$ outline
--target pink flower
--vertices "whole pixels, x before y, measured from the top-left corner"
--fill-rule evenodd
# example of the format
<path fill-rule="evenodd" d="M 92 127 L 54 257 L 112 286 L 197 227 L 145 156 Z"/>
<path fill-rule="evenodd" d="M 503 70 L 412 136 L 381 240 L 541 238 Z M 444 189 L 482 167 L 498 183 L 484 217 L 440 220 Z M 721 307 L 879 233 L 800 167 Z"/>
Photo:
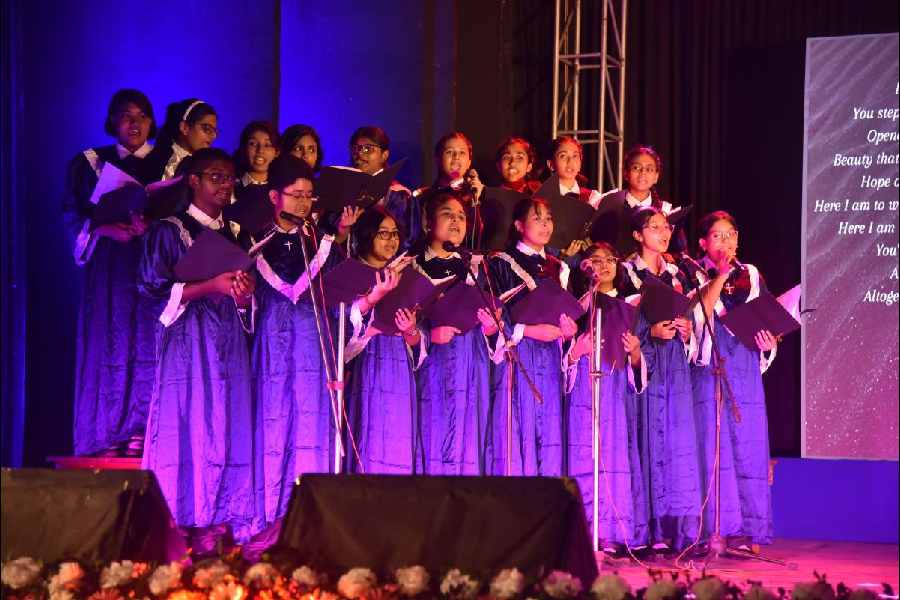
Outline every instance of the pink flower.
<path fill-rule="evenodd" d="M 545 592 L 550 596 L 557 599 L 572 598 L 578 595 L 581 591 L 582 586 L 580 581 L 567 572 L 561 571 L 552 571 L 543 581 L 542 586 Z"/>
<path fill-rule="evenodd" d="M 337 591 L 342 595 L 348 598 L 353 599 L 361 598 L 367 594 L 377 583 L 377 579 L 375 575 L 371 570 L 363 568 L 355 568 L 342 575 L 337 584 Z"/>
<path fill-rule="evenodd" d="M 2 583 L 15 590 L 21 589 L 29 586 L 36 581 L 42 567 L 40 563 L 29 557 L 21 557 L 2 564 Z"/>
<path fill-rule="evenodd" d="M 415 596 L 427 590 L 430 579 L 429 575 L 423 566 L 414 566 L 412 567 L 402 568 L 395 570 L 395 577 L 398 584 L 401 595 L 408 596 Z"/>

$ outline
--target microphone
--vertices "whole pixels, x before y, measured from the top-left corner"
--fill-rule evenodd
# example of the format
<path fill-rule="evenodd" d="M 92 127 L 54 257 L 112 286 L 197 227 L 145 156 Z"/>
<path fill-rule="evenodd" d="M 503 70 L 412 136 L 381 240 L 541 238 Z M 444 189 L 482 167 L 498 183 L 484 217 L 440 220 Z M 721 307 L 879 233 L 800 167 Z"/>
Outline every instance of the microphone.
<path fill-rule="evenodd" d="M 732 266 L 738 270 L 742 271 L 746 271 L 747 267 L 735 257 L 736 258 L 732 258 L 730 262 Z"/>
<path fill-rule="evenodd" d="M 308 217 L 300 217 L 282 210 L 279 215 L 281 218 L 294 224 L 301 228 L 305 235 L 310 236 L 311 234 L 305 229 L 309 227 L 311 231 L 315 231 L 315 223 Z"/>
<path fill-rule="evenodd" d="M 467 257 L 475 255 L 487 255 L 491 253 L 489 251 L 471 250 L 462 246 L 454 245 L 451 241 L 447 240 L 442 243 L 442 248 L 446 251 L 459 253 L 462 257 Z"/>

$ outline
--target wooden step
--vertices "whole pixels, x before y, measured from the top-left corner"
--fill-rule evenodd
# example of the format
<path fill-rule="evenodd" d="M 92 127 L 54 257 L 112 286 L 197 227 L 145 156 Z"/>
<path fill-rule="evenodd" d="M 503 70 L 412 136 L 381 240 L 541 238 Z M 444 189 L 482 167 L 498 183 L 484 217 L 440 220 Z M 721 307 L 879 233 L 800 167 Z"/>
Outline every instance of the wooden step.
<path fill-rule="evenodd" d="M 77 456 L 49 456 L 46 460 L 53 464 L 56 469 L 63 470 L 83 469 L 94 470 L 137 470 L 141 469 L 141 457 L 99 457 Z"/>

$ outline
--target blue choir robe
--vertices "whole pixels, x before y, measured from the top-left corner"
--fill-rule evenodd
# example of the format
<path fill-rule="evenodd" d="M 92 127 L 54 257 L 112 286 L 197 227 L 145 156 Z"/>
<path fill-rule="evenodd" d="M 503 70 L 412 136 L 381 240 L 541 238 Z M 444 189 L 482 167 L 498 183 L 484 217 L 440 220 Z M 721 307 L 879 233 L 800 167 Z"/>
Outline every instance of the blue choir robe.
<path fill-rule="evenodd" d="M 565 473 L 564 429 L 565 425 L 563 359 L 561 341 L 546 342 L 524 337 L 525 324 L 512 323 L 509 310 L 536 286 L 546 264 L 555 263 L 560 283 L 564 289 L 568 287 L 569 268 L 556 258 L 556 250 L 546 246 L 542 255 L 520 243 L 504 252 L 491 255 L 489 266 L 495 292 L 504 303 L 505 332 L 498 341 L 495 362 L 503 360 L 503 346 L 508 343 L 515 346 L 521 368 L 526 371 L 542 397 L 542 403 L 535 398 L 519 367 L 515 367 L 512 388 L 512 436 L 507 432 L 509 361 L 497 364 L 493 372 L 492 383 L 488 463 L 492 475 L 502 475 L 507 473 L 507 440 L 511 437 L 511 475 L 542 476 L 559 476 Z"/>
<path fill-rule="evenodd" d="M 721 488 L 721 535 L 749 537 L 756 543 L 770 543 L 773 533 L 771 494 L 768 477 L 769 457 L 768 426 L 762 375 L 774 359 L 775 351 L 764 353 L 747 348 L 718 319 L 741 304 L 755 299 L 767 286 L 754 265 L 746 265 L 746 270 L 735 270 L 726 282 L 712 318 L 717 345 L 734 398 L 725 397 L 722 408 L 720 462 Z M 694 407 L 703 489 L 710 487 L 714 477 L 716 424 L 716 381 L 713 371 L 712 341 L 704 325 L 702 309 L 699 305 L 695 310 L 695 333 L 699 347 L 692 371 Z M 714 531 L 715 488 L 711 486 L 712 494 L 704 515 L 704 534 L 708 535 Z M 705 269 L 697 273 L 698 281 L 709 281 L 712 263 L 705 258 L 700 264 Z M 739 410 L 740 421 L 735 420 L 734 406 Z"/>
<path fill-rule="evenodd" d="M 427 356 L 426 337 L 420 330 L 421 342 L 413 347 L 408 347 L 402 336 L 377 333 L 371 328 L 375 310 L 370 310 L 365 316 L 361 313 L 358 302 L 354 302 L 349 311 L 352 333 L 345 349 L 345 359 L 349 376 L 346 399 L 351 440 L 345 443 L 349 472 L 373 474 L 405 474 L 422 473 L 424 469 L 419 411 L 417 401 L 415 373 Z"/>
<path fill-rule="evenodd" d="M 256 291 L 257 309 L 251 355 L 255 411 L 255 430 L 256 498 L 262 505 L 258 510 L 268 525 L 285 515 L 295 479 L 302 474 L 331 472 L 333 467 L 335 416 L 320 346 L 319 327 L 326 340 L 337 334 L 336 325 L 322 306 L 319 286 L 321 276 L 342 259 L 342 253 L 331 235 L 319 236 L 315 245 L 303 237 L 311 269 L 307 272 L 297 230 L 287 231 L 277 228 L 274 233 L 260 241 L 264 245 L 257 259 L 258 281 Z M 310 282 L 317 294 L 318 327 L 310 293 Z M 333 370 L 334 344 L 329 341 L 324 346 Z"/>
<path fill-rule="evenodd" d="M 141 292 L 156 301 L 161 328 L 158 343 L 158 365 L 148 421 L 143 467 L 154 472 L 176 522 L 181 526 L 202 527 L 229 524 L 238 542 L 246 540 L 262 528 L 262 518 L 254 513 L 253 417 L 247 332 L 252 326 L 252 309 L 238 309 L 230 296 L 212 295 L 185 302 L 181 299 L 185 283 L 175 280 L 174 265 L 206 227 L 216 229 L 231 240 L 236 241 L 232 226 L 209 218 L 191 204 L 188 210 L 154 223 L 147 234 L 140 266 L 139 285 Z"/>
<path fill-rule="evenodd" d="M 147 144 L 132 154 L 119 145 L 87 149 L 74 157 L 68 167 L 67 182 L 66 217 L 74 239 L 74 260 L 83 270 L 76 338 L 76 358 L 74 384 L 74 452 L 78 455 L 88 455 L 124 444 L 132 437 L 143 435 L 154 378 L 154 316 L 151 304 L 137 292 L 136 279 L 142 244 L 140 237 L 124 244 L 96 234 L 91 218 L 94 208 L 91 197 L 104 167 L 112 164 L 145 185 L 159 178 L 159 171 L 149 157 L 151 147 Z"/>
<path fill-rule="evenodd" d="M 428 354 L 417 374 L 422 436 L 426 473 L 432 475 L 481 475 L 485 473 L 486 437 L 490 396 L 490 373 L 489 342 L 482 332 L 479 324 L 472 329 L 455 335 L 449 343 L 443 344 L 428 343 Z M 465 260 L 455 253 L 446 258 L 437 257 L 428 248 L 419 256 L 413 266 L 437 285 L 454 282 L 450 285 L 477 285 L 471 275 L 465 274 L 468 267 Z M 427 320 L 423 324 L 425 335 L 430 335 L 431 325 Z M 457 281 L 462 276 L 465 281 Z"/>
<path fill-rule="evenodd" d="M 646 361 L 642 360 L 639 368 L 627 364 L 616 364 L 601 350 L 602 370 L 599 416 L 600 458 L 598 488 L 599 500 L 598 539 L 608 543 L 626 543 L 630 546 L 645 545 L 648 539 L 648 502 L 642 474 L 637 426 L 637 406 L 647 382 Z M 593 518 L 593 475 L 591 357 L 586 355 L 573 362 L 567 358 L 568 428 L 568 475 L 576 479 L 580 488 L 590 532 Z M 632 322 L 624 322 L 621 311 L 608 310 L 603 312 L 601 328 L 619 334 L 631 327 Z M 589 311 L 590 297 L 586 293 L 579 302 Z M 608 295 L 618 297 L 618 291 L 614 289 Z M 569 352 L 574 345 L 574 339 L 569 346 Z"/>
<path fill-rule="evenodd" d="M 667 341 L 650 336 L 651 325 L 641 312 L 635 331 L 640 340 L 649 375 L 647 389 L 638 402 L 638 434 L 645 488 L 648 492 L 650 512 L 650 542 L 665 543 L 676 549 L 684 548 L 695 540 L 698 532 L 701 502 L 706 491 L 701 488 L 693 409 L 693 395 L 689 362 L 696 353 L 696 338 L 692 336 L 686 345 L 679 336 Z M 625 271 L 627 284 L 634 290 L 639 290 L 643 281 L 652 272 L 638 254 L 621 263 Z M 674 264 L 664 261 L 659 279 L 683 294 L 691 291 L 687 277 Z"/>

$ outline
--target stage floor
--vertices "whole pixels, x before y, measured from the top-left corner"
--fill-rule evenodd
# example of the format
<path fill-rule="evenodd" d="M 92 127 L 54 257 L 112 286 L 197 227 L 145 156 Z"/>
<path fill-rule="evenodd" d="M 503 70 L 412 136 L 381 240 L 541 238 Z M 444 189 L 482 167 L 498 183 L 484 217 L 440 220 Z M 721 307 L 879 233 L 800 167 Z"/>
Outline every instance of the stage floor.
<path fill-rule="evenodd" d="M 795 583 L 814 581 L 813 571 L 827 575 L 828 581 L 834 585 L 842 581 L 851 588 L 866 586 L 877 593 L 881 592 L 881 583 L 888 583 L 893 587 L 894 593 L 898 592 L 900 553 L 899 545 L 865 543 L 778 539 L 770 546 L 763 548 L 763 555 L 796 564 L 796 570 L 755 560 L 721 559 L 709 572 L 733 583 L 746 585 L 746 581 L 756 581 L 773 590 L 779 587 L 792 588 Z M 646 568 L 624 560 L 617 565 L 599 564 L 601 573 L 617 572 L 635 588 L 647 586 L 650 580 Z M 672 561 L 659 561 L 647 563 L 653 569 L 673 568 Z M 695 561 L 694 578 L 698 577 L 703 561 Z"/>

